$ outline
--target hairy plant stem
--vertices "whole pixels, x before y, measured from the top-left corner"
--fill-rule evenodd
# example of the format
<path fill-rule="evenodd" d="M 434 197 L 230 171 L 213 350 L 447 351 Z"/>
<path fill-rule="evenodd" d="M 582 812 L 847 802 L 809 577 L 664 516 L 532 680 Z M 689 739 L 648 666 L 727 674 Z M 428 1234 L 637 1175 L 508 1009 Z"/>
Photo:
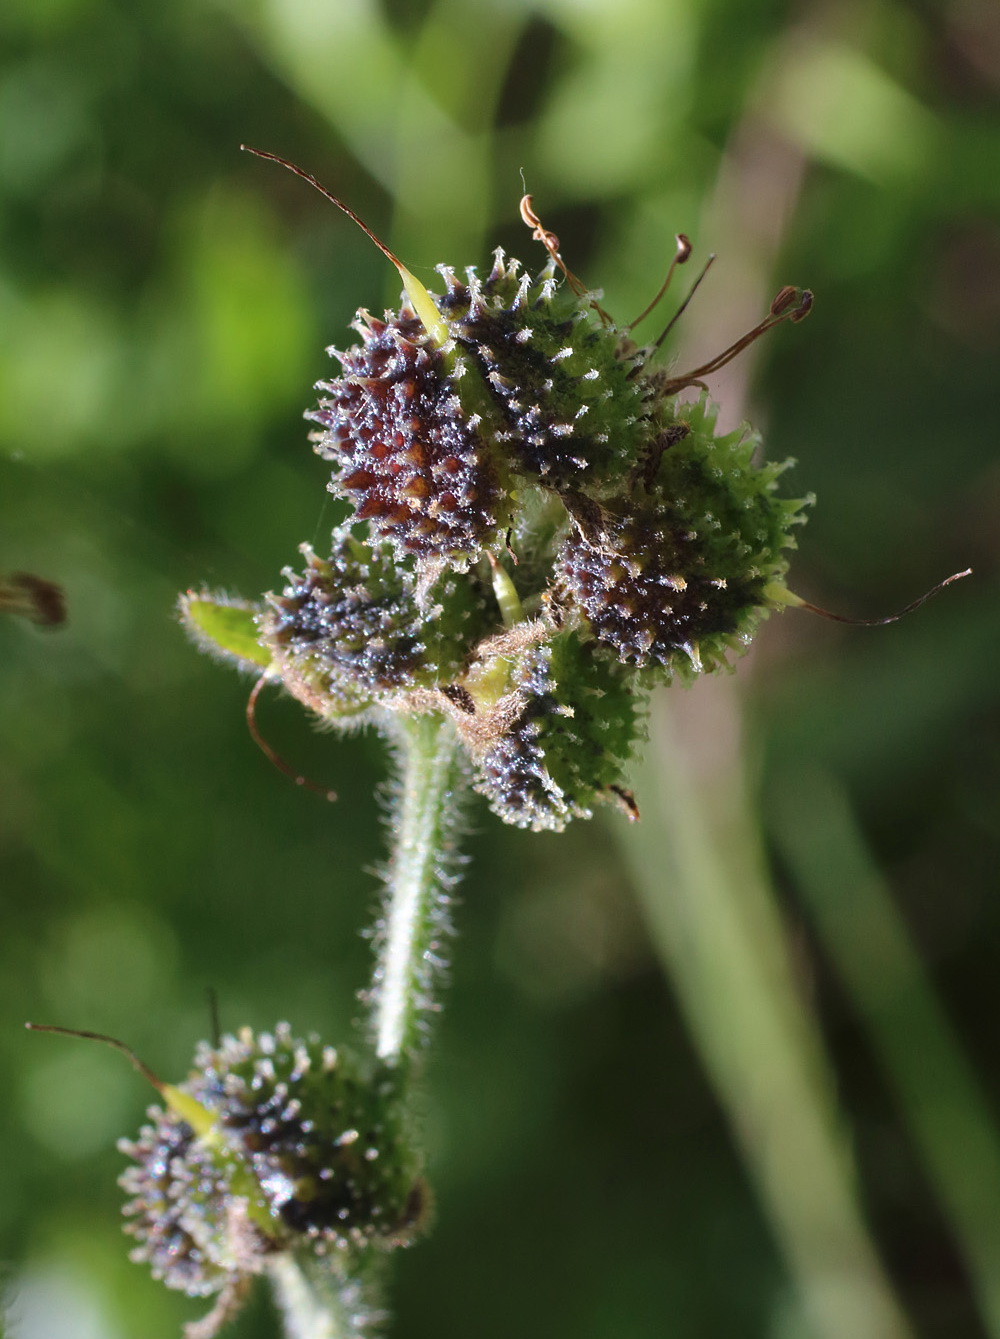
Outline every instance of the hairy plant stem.
<path fill-rule="evenodd" d="M 458 862 L 455 843 L 466 782 L 454 730 L 449 721 L 434 714 L 402 719 L 395 732 L 401 759 L 391 821 L 392 851 L 386 874 L 384 909 L 376 940 L 377 960 L 372 983 L 372 1027 L 376 1056 L 391 1065 L 402 1061 L 418 1049 L 431 1016 L 438 1008 L 433 989 L 445 966 L 444 943 L 451 931 L 449 902 Z"/>
<path fill-rule="evenodd" d="M 342 1310 L 332 1276 L 320 1283 L 308 1274 L 301 1264 L 292 1256 L 282 1254 L 276 1258 L 269 1272 L 278 1308 L 283 1318 L 286 1339 L 345 1339 L 351 1333 L 342 1322 Z"/>
<path fill-rule="evenodd" d="M 343 1278 L 316 1260 L 283 1253 L 275 1256 L 268 1270 L 278 1308 L 283 1320 L 285 1339 L 364 1339 L 371 1334 L 381 1315 L 371 1307 L 372 1282 L 364 1278 Z"/>
<path fill-rule="evenodd" d="M 450 896 L 460 859 L 455 846 L 467 780 L 455 730 L 444 716 L 424 715 L 395 721 L 392 732 L 399 765 L 390 818 L 390 857 L 384 874 L 385 892 L 383 909 L 375 937 L 376 960 L 370 993 L 372 1045 L 379 1060 L 398 1069 L 399 1082 L 387 1090 L 387 1101 L 407 1103 L 411 1085 L 406 1062 L 418 1054 L 432 1016 L 440 1007 L 434 995 L 445 967 L 445 943 L 451 931 Z M 384 1257 L 371 1247 L 349 1261 L 322 1262 L 285 1255 L 276 1256 L 269 1272 L 284 1326 L 285 1339 L 366 1339 L 381 1316 L 377 1308 Z"/>

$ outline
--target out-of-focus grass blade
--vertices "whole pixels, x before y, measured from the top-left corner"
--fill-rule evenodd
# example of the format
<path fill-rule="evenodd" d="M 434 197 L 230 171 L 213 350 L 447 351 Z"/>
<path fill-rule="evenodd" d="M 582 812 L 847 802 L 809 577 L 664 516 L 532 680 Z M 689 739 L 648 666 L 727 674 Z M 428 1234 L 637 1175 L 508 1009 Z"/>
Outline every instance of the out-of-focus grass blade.
<path fill-rule="evenodd" d="M 913 1334 L 871 1241 L 859 1203 L 854 1174 L 818 1032 L 798 990 L 782 918 L 764 868 L 758 830 L 748 803 L 739 756 L 706 781 L 675 737 L 665 693 L 655 701 L 647 759 L 634 773 L 643 820 L 623 833 L 622 846 L 654 942 L 705 1065 L 717 1091 L 800 1294 L 810 1331 L 823 1339 L 902 1339 Z"/>
<path fill-rule="evenodd" d="M 895 1091 L 966 1266 L 989 1335 L 1000 1339 L 1000 1133 L 957 1035 L 937 997 L 906 926 L 866 846 L 844 792 L 827 773 L 797 773 L 778 788 L 771 814 L 772 833 L 829 953 L 868 1030 L 872 1044 Z"/>

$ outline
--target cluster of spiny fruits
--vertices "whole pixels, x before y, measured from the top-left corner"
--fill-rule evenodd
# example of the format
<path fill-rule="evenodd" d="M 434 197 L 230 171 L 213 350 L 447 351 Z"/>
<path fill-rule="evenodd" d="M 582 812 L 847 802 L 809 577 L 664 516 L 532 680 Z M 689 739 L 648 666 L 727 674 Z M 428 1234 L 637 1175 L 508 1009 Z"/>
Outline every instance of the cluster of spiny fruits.
<path fill-rule="evenodd" d="M 555 831 L 609 798 L 635 813 L 622 771 L 643 730 L 645 696 L 657 681 L 717 668 L 746 646 L 765 611 L 789 601 L 783 578 L 803 502 L 776 496 L 777 466 L 757 463 L 758 439 L 746 430 L 717 437 L 714 410 L 705 398 L 681 404 L 677 397 L 772 324 L 806 315 L 812 295 L 784 288 L 757 330 L 705 367 L 678 378 L 613 322 L 564 265 L 526 200 L 521 210 L 550 255 L 537 277 L 498 250 L 488 274 L 439 267 L 443 292 L 434 296 L 390 253 L 406 287 L 401 308 L 377 318 L 362 310 L 354 324 L 360 342 L 337 356 L 342 375 L 321 385 L 314 448 L 332 464 L 331 490 L 351 508 L 326 554 L 304 547 L 302 571 L 285 570 L 285 588 L 254 605 L 191 592 L 182 600 L 182 617 L 203 643 L 280 682 L 326 723 L 347 726 L 429 711 L 449 716 L 466 748 L 477 788 L 504 822 Z M 678 238 L 678 260 L 686 260 L 690 244 Z"/>
<path fill-rule="evenodd" d="M 777 466 L 756 463 L 757 438 L 745 431 L 718 436 L 709 402 L 678 403 L 679 394 L 771 325 L 806 314 L 810 294 L 783 289 L 761 326 L 705 367 L 675 378 L 611 319 L 561 262 L 555 239 L 541 228 L 526 198 L 521 211 L 550 255 L 537 278 L 498 251 L 486 276 L 440 268 L 443 292 L 435 297 L 387 251 L 405 283 L 401 308 L 378 319 L 362 310 L 354 325 L 361 342 L 338 355 L 342 375 L 321 385 L 315 448 L 332 466 L 331 490 L 350 508 L 325 554 L 304 546 L 301 571 L 286 570 L 284 588 L 253 603 L 201 591 L 182 598 L 182 620 L 203 645 L 287 689 L 326 723 L 346 727 L 428 713 L 450 720 L 466 751 L 475 786 L 504 821 L 555 830 L 610 798 L 635 815 L 622 770 L 643 729 L 645 695 L 656 682 L 716 668 L 745 647 L 765 610 L 792 601 L 782 581 L 801 503 L 776 496 Z M 188 1339 L 209 1339 L 238 1308 L 254 1275 L 279 1277 L 283 1261 L 314 1259 L 345 1285 L 350 1333 L 364 1333 L 364 1297 L 349 1293 L 371 1253 L 410 1241 L 426 1216 L 427 1194 L 396 1067 L 298 1039 L 282 1024 L 271 1034 L 242 1033 L 199 1048 L 189 1079 L 166 1085 L 127 1052 L 164 1099 L 136 1139 L 121 1145 L 134 1162 L 122 1179 L 135 1255 L 170 1287 L 216 1300 L 207 1316 L 187 1327 Z M 676 264 L 686 260 L 690 245 L 679 237 Z"/>

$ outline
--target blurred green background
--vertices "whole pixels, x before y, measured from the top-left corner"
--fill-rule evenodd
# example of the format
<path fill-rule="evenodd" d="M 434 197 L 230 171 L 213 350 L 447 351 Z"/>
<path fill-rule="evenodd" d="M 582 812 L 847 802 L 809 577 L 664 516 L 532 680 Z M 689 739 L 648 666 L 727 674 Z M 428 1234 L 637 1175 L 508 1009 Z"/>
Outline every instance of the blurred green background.
<path fill-rule="evenodd" d="M 883 614 L 970 563 L 976 574 L 898 626 L 846 629 L 795 612 L 771 619 L 733 679 L 670 691 L 654 715 L 652 761 L 637 779 L 643 838 L 610 813 L 558 836 L 509 831 L 475 807 L 451 987 L 431 1067 L 426 1123 L 438 1214 L 433 1236 L 398 1260 L 394 1334 L 413 1336 L 815 1339 L 816 1261 L 796 1260 L 797 1227 L 775 1233 L 753 1148 L 794 1146 L 801 1110 L 780 1102 L 773 1129 L 755 1127 L 752 1081 L 781 1056 L 748 1054 L 740 1039 L 751 1019 L 732 964 L 762 951 L 739 934 L 718 964 L 696 877 L 713 851 L 729 870 L 708 877 L 739 909 L 742 875 L 782 918 L 796 997 L 828 1048 L 818 1099 L 838 1106 L 845 1171 L 915 1336 L 1000 1337 L 1000 1159 L 995 1117 L 1000 1107 L 999 697 L 1000 11 L 987 0 L 851 3 L 688 0 L 5 0 L 0 15 L 0 569 L 37 571 L 66 587 L 69 624 L 47 633 L 9 616 L 0 623 L 1 1074 L 0 1238 L 10 1333 L 28 1339 L 172 1339 L 199 1310 L 125 1258 L 115 1138 L 135 1132 L 150 1094 L 116 1054 L 20 1030 L 27 1017 L 117 1034 L 168 1080 L 181 1077 L 208 1022 L 206 986 L 218 992 L 223 1026 L 291 1024 L 342 1039 L 369 969 L 362 929 L 374 905 L 384 755 L 378 738 L 318 736 L 292 702 L 265 700 L 260 726 L 295 767 L 340 791 L 334 807 L 289 785 L 252 746 L 242 714 L 249 685 L 193 651 L 172 617 L 177 591 L 202 583 L 251 595 L 275 586 L 303 540 L 321 545 L 338 515 L 301 419 L 356 308 L 394 302 L 399 280 L 365 238 L 298 179 L 237 152 L 242 140 L 296 159 L 344 197 L 427 282 L 437 262 L 484 264 L 495 244 L 542 262 L 516 213 L 523 179 L 572 266 L 625 322 L 658 287 L 678 230 L 720 256 L 674 339 L 683 361 L 716 352 L 759 317 L 782 282 L 809 284 L 818 298 L 808 323 L 779 331 L 714 388 L 731 418 L 752 417 L 774 458 L 796 457 L 787 488 L 819 497 L 793 565 L 792 588 L 844 613 Z M 230 1331 L 238 1339 L 277 1333 L 263 1294 Z M 827 1200 L 805 1167 L 796 1185 L 821 1242 Z M 734 1042 L 728 1089 L 695 1018 Z M 663 926 L 680 906 L 689 918 L 666 977 Z"/>

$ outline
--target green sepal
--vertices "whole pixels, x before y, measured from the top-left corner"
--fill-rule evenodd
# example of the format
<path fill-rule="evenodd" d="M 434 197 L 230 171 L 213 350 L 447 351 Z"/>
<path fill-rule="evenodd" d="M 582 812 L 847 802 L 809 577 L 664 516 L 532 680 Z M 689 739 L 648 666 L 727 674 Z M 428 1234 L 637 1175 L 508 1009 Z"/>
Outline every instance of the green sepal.
<path fill-rule="evenodd" d="M 263 605 L 224 594 L 213 594 L 206 591 L 188 591 L 178 600 L 178 613 L 183 626 L 202 651 L 235 664 L 241 669 L 256 673 L 270 668 L 272 659 L 270 650 L 258 641 L 258 622 Z"/>

